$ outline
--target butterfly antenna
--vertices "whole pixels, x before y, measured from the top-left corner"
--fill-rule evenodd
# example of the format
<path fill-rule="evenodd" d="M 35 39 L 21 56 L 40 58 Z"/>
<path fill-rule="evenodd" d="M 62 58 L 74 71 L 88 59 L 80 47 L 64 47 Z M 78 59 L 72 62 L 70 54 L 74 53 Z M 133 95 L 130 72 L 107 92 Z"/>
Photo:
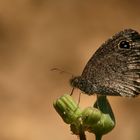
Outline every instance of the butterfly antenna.
<path fill-rule="evenodd" d="M 71 73 L 67 71 L 61 70 L 63 69 L 56 68 L 52 68 L 51 71 L 56 71 L 60 72 L 60 74 L 66 73 L 67 74 L 71 75 L 73 77 L 75 76 Z"/>
<path fill-rule="evenodd" d="M 71 75 L 72 79 L 74 76 L 72 73 L 62 70 L 58 68 L 52 68 L 51 71 L 56 71 L 60 72 L 60 74 L 66 73 L 67 74 Z M 75 88 L 73 87 L 71 92 L 70 95 L 71 96 L 72 96 Z"/>

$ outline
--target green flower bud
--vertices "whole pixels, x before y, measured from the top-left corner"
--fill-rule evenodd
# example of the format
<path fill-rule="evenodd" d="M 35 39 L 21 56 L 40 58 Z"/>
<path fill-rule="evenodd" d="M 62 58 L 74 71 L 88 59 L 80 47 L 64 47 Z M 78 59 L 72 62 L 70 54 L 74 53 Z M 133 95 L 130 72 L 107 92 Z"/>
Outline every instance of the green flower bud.
<path fill-rule="evenodd" d="M 90 130 L 90 132 L 91 132 L 97 135 L 103 135 L 109 132 L 115 127 L 115 123 L 112 119 L 109 114 L 102 114 L 100 119 L 95 125 L 94 123 Z"/>
<path fill-rule="evenodd" d="M 65 123 L 70 124 L 74 123 L 77 119 L 78 118 L 81 116 L 81 111 L 78 105 L 77 104 L 70 95 L 64 94 L 66 95 L 61 96 L 60 98 L 55 101 L 53 105 L 55 109 L 62 118 L 63 119 Z"/>
<path fill-rule="evenodd" d="M 100 120 L 102 112 L 101 114 L 100 110 L 97 109 L 92 107 L 87 107 L 89 108 L 85 108 L 82 113 L 83 126 L 88 128 L 92 126 L 92 125 L 96 123 Z"/>

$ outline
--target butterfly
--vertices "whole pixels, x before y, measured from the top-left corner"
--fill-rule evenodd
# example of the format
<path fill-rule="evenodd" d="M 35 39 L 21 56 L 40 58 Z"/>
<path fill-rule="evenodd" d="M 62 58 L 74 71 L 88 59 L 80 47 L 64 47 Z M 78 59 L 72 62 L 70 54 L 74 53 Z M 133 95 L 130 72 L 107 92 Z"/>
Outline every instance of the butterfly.
<path fill-rule="evenodd" d="M 122 31 L 121 31 L 113 36 L 100 46 L 90 59 L 86 65 L 81 75 L 82 76 L 78 76 L 74 77 L 70 80 L 70 85 L 71 83 L 72 87 L 80 89 L 83 93 L 90 95 L 96 94 L 99 95 L 121 96 L 130 97 L 134 97 L 140 94 L 140 34 L 136 31 L 132 29 L 126 29 Z"/>

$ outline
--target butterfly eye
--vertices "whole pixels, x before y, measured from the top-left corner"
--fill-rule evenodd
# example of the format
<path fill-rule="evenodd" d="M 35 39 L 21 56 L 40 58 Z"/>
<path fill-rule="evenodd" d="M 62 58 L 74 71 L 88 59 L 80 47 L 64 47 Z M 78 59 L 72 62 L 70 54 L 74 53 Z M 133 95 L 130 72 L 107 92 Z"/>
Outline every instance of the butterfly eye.
<path fill-rule="evenodd" d="M 121 41 L 119 45 L 120 48 L 123 49 L 130 49 L 130 45 L 129 42 L 125 41 Z"/>

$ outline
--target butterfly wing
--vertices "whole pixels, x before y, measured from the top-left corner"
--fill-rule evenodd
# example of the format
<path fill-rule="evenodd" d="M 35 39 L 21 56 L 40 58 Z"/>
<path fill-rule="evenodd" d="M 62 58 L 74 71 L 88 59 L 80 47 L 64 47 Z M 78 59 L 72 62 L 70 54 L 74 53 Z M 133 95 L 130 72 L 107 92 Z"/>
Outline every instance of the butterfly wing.
<path fill-rule="evenodd" d="M 136 96 L 136 95 L 140 94 L 140 34 L 134 30 L 130 29 L 126 29 L 126 30 L 120 32 L 115 35 L 110 39 L 105 42 L 95 53 L 88 62 L 83 71 L 81 76 L 84 80 L 85 79 L 91 83 L 96 87 L 96 92 L 93 88 L 88 94 L 94 94 L 95 91 L 97 94 L 110 95 L 132 96 Z"/>

